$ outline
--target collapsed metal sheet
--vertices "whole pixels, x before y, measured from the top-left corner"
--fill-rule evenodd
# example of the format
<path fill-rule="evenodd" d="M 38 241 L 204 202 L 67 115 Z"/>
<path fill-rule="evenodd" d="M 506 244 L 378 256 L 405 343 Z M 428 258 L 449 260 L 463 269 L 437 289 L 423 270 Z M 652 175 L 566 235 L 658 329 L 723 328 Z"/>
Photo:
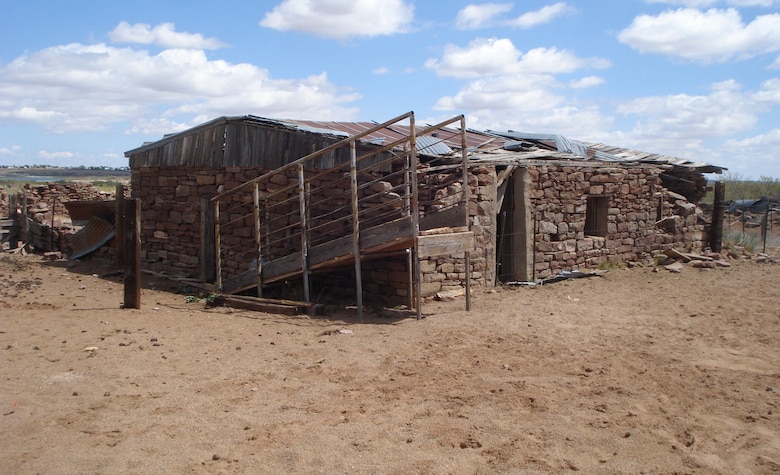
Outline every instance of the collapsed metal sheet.
<path fill-rule="evenodd" d="M 98 249 L 115 236 L 115 231 L 112 224 L 94 215 L 84 227 L 72 236 L 71 243 L 73 250 L 70 259 L 76 259 L 85 256 Z"/>

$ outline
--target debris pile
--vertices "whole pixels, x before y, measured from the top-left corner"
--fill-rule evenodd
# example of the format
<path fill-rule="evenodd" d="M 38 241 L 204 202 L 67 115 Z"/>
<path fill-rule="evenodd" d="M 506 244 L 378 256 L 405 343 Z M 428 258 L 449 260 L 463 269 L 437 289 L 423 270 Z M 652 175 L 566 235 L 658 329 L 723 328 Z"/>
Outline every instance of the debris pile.
<path fill-rule="evenodd" d="M 780 258 L 763 253 L 759 253 L 755 255 L 745 252 L 744 248 L 736 246 L 728 250 L 725 250 L 721 253 L 705 252 L 701 254 L 681 252 L 675 249 L 671 249 L 654 255 L 657 264 L 654 270 L 657 272 L 662 268 L 674 273 L 681 273 L 686 266 L 701 269 L 714 269 L 732 267 L 732 260 L 751 260 L 761 263 L 769 263 L 780 264 Z"/>
<path fill-rule="evenodd" d="M 14 196 L 9 196 L 5 209 L 8 215 L 14 223 L 14 237 L 8 236 L 8 240 L 22 241 L 21 248 L 11 244 L 10 248 L 22 252 L 27 251 L 50 252 L 61 251 L 70 255 L 71 248 L 70 239 L 86 222 L 78 222 L 70 214 L 68 205 L 77 202 L 107 202 L 114 199 L 115 193 L 99 191 L 92 184 L 84 183 L 65 184 L 61 183 L 36 184 L 38 185 L 25 184 L 23 190 Z M 9 209 L 15 200 L 16 209 Z"/>

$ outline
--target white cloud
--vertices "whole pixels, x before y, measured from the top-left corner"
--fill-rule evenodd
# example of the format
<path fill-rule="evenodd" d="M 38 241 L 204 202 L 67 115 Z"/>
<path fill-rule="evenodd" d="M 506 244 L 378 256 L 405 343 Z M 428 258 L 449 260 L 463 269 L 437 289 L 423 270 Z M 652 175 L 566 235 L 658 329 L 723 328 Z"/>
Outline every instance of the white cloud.
<path fill-rule="evenodd" d="M 576 10 L 565 2 L 559 2 L 552 5 L 548 5 L 538 10 L 534 11 L 528 12 L 507 23 L 515 27 L 526 29 L 542 24 L 548 23 L 557 18 L 569 14 L 574 13 Z"/>
<path fill-rule="evenodd" d="M 379 75 L 389 74 L 390 70 L 388 67 L 379 67 L 372 70 L 372 74 Z"/>
<path fill-rule="evenodd" d="M 477 29 L 489 26 L 493 23 L 496 17 L 511 10 L 514 4 L 509 3 L 486 3 L 478 5 L 468 5 L 459 12 L 456 18 L 456 27 L 463 30 Z"/>
<path fill-rule="evenodd" d="M 336 87 L 322 74 L 296 79 L 274 79 L 266 69 L 245 63 L 235 64 L 220 60 L 209 60 L 203 51 L 187 49 L 167 49 L 155 55 L 129 48 L 117 48 L 101 44 L 70 44 L 51 47 L 16 59 L 0 67 L 0 95 L 3 99 L 3 106 L 0 110 L 0 121 L 38 123 L 55 132 L 80 132 L 104 130 L 116 123 L 127 121 L 146 124 L 137 128 L 146 132 L 171 132 L 170 125 L 195 125 L 194 117 L 208 119 L 221 115 L 241 115 L 249 113 L 277 117 L 297 117 L 350 120 L 356 109 L 343 106 L 358 99 L 358 94 Z M 158 124 L 166 128 L 152 130 L 149 117 L 162 116 L 168 121 Z"/>
<path fill-rule="evenodd" d="M 705 7 L 710 7 L 720 3 L 724 3 L 729 6 L 744 7 L 756 6 L 763 7 L 770 7 L 777 2 L 774 0 L 694 0 L 645 0 L 649 3 L 661 3 L 675 5 L 682 5 L 688 7 L 698 8 Z"/>
<path fill-rule="evenodd" d="M 768 150 L 774 150 L 780 147 L 780 129 L 773 129 L 764 133 L 745 138 L 728 140 L 724 142 L 721 148 L 722 154 L 727 157 L 734 166 L 729 166 L 729 171 L 743 173 L 746 179 L 755 178 L 764 174 L 763 170 L 772 170 L 776 173 L 780 166 L 780 158 L 775 154 L 767 153 Z M 773 172 L 767 172 L 767 176 Z"/>
<path fill-rule="evenodd" d="M 780 69 L 780 57 L 779 55 L 769 67 L 768 65 L 768 69 Z"/>
<path fill-rule="evenodd" d="M 74 153 L 67 151 L 63 151 L 51 152 L 43 150 L 38 151 L 38 157 L 45 159 L 50 160 L 66 159 L 74 157 Z"/>
<path fill-rule="evenodd" d="M 773 14 L 758 16 L 749 24 L 744 23 L 739 12 L 732 8 L 725 10 L 711 9 L 705 12 L 694 9 L 686 8 L 661 13 L 657 16 L 649 15 L 640 15 L 633 20 L 632 24 L 617 36 L 620 41 L 643 53 L 655 53 L 701 63 L 724 62 L 733 59 L 743 60 L 762 54 L 780 51 L 780 14 Z"/>
<path fill-rule="evenodd" d="M 153 44 L 167 48 L 204 49 L 213 50 L 226 46 L 216 38 L 205 38 L 200 34 L 196 34 L 176 32 L 174 23 L 162 23 L 153 27 L 148 24 L 138 23 L 132 25 L 122 20 L 109 34 L 109 38 L 116 43 Z"/>
<path fill-rule="evenodd" d="M 332 0 L 324 1 L 302 0 L 283 0 L 281 4 L 274 7 L 272 11 L 268 12 L 260 22 L 261 26 L 282 31 L 298 31 L 321 37 L 343 40 L 353 37 L 369 37 L 407 32 L 414 17 L 414 7 L 403 0 Z"/>
<path fill-rule="evenodd" d="M 569 87 L 576 89 L 581 89 L 594 87 L 599 86 L 605 83 L 605 80 L 601 77 L 592 75 L 582 78 L 578 80 L 570 81 Z"/>
<path fill-rule="evenodd" d="M 464 48 L 451 44 L 446 45 L 442 59 L 430 59 L 425 63 L 426 67 L 435 70 L 438 76 L 465 78 L 474 78 L 510 74 L 552 74 L 567 73 L 586 68 L 606 68 L 610 66 L 610 62 L 602 58 L 580 58 L 570 51 L 553 48 L 535 48 L 524 54 L 515 47 L 510 39 L 476 39 Z"/>
<path fill-rule="evenodd" d="M 780 78 L 772 78 L 762 83 L 759 91 L 753 95 L 753 99 L 758 102 L 771 104 L 780 105 Z"/>
<path fill-rule="evenodd" d="M 742 91 L 741 86 L 732 80 L 713 85 L 709 94 L 695 96 L 684 94 L 638 98 L 618 107 L 618 113 L 628 116 L 638 117 L 631 135 L 649 140 L 685 139 L 691 137 L 699 139 L 729 136 L 748 130 L 758 122 L 757 112 L 762 108 L 749 99 L 749 95 Z"/>
<path fill-rule="evenodd" d="M 476 80 L 469 83 L 456 94 L 440 98 L 435 107 L 438 111 L 467 111 L 469 128 L 504 130 L 511 129 L 532 132 L 548 132 L 552 131 L 574 137 L 589 137 L 603 133 L 612 120 L 604 116 L 594 107 L 581 107 L 567 101 L 565 97 L 552 91 L 556 84 L 553 77 L 545 75 L 527 75 L 523 76 L 505 76 Z"/>
<path fill-rule="evenodd" d="M 0 147 L 0 156 L 16 156 L 21 151 L 21 147 L 20 146 L 12 145 L 14 146 L 6 147 Z"/>

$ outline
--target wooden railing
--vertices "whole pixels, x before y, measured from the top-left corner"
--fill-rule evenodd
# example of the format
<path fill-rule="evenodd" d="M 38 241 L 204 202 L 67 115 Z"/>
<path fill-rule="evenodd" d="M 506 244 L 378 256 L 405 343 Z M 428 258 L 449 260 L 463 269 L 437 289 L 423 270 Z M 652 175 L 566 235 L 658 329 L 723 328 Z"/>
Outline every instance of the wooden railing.
<path fill-rule="evenodd" d="M 362 311 L 361 255 L 381 251 L 411 249 L 414 257 L 409 280 L 414 283 L 418 314 L 420 306 L 419 236 L 422 229 L 446 226 L 468 226 L 468 174 L 466 160 L 465 123 L 462 116 L 417 130 L 413 113 L 409 112 L 365 131 L 347 138 L 224 192 L 212 199 L 215 225 L 216 285 L 218 289 L 233 292 L 255 287 L 261 297 L 264 284 L 302 274 L 304 299 L 310 302 L 310 271 L 354 262 L 358 310 Z M 460 151 L 452 156 L 427 157 L 425 147 L 418 147 L 418 136 L 438 136 L 442 142 L 460 136 Z M 364 139 L 407 120 L 409 134 L 389 143 L 376 145 Z M 313 162 L 344 147 L 349 149 L 349 160 L 325 170 L 314 168 Z M 459 121 L 460 130 L 443 128 Z M 425 139 L 429 145 L 436 140 Z"/>

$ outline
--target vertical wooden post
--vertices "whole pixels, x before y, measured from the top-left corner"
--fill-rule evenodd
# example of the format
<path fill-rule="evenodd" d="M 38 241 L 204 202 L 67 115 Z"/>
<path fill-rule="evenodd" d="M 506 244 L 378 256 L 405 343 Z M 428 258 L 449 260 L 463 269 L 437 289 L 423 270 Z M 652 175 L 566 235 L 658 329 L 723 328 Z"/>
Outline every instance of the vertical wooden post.
<path fill-rule="evenodd" d="M 299 202 L 301 237 L 301 265 L 303 276 L 304 301 L 310 302 L 309 280 L 308 255 L 308 244 L 306 198 L 305 187 L 305 177 L 303 164 L 298 164 L 298 180 Z"/>
<path fill-rule="evenodd" d="M 256 268 L 257 288 L 257 297 L 263 297 L 262 262 L 262 240 L 260 206 L 260 196 L 259 183 L 255 183 L 253 195 L 254 200 L 253 205 L 254 216 L 255 238 L 257 253 L 257 264 Z"/>
<path fill-rule="evenodd" d="M 220 208 L 219 209 L 220 204 L 219 200 L 213 201 L 214 227 L 214 239 L 215 257 L 216 283 L 215 281 L 216 290 L 222 291 L 222 273 L 221 250 Z"/>
<path fill-rule="evenodd" d="M 49 251 L 55 251 L 54 246 L 54 235 L 55 233 L 54 229 L 55 217 L 55 212 L 57 201 L 55 196 L 52 201 L 52 205 L 51 212 L 52 213 L 51 218 L 49 230 Z"/>
<path fill-rule="evenodd" d="M 362 274 L 360 250 L 359 204 L 359 200 L 357 172 L 356 144 L 354 140 L 350 142 L 350 173 L 353 229 L 353 251 L 356 287 L 356 295 L 358 315 L 361 320 L 363 319 L 363 301 Z"/>
<path fill-rule="evenodd" d="M 9 218 L 13 220 L 13 223 L 8 236 L 9 244 L 9 248 L 13 250 L 18 248 L 18 243 L 20 235 L 21 225 L 21 221 L 23 217 L 19 211 L 18 206 L 18 195 L 15 193 L 9 195 L 9 207 L 8 214 Z"/>
<path fill-rule="evenodd" d="M 468 150 L 466 136 L 466 129 L 465 116 L 461 116 L 461 136 L 462 164 L 463 182 L 463 197 L 465 212 L 465 217 L 467 230 L 471 230 L 471 222 L 468 210 L 469 206 L 470 192 L 468 162 Z M 471 275 L 470 268 L 470 250 L 465 250 L 465 267 L 466 281 L 465 285 L 466 295 L 466 310 L 471 311 L 471 284 L 470 279 Z"/>
<path fill-rule="evenodd" d="M 20 220 L 21 222 L 20 238 L 23 243 L 22 246 L 25 247 L 31 240 L 29 224 L 28 213 L 28 200 L 27 191 L 26 188 L 23 192 L 23 196 L 21 214 Z"/>
<path fill-rule="evenodd" d="M 713 252 L 720 252 L 722 248 L 723 232 L 725 212 L 725 182 L 721 181 L 715 181 L 714 191 L 713 208 L 710 235 L 710 247 Z"/>
<path fill-rule="evenodd" d="M 205 198 L 201 200 L 200 219 L 201 243 L 201 282 L 213 282 L 216 276 L 215 263 L 214 229 L 215 225 L 214 220 L 214 208 L 210 198 Z"/>
<path fill-rule="evenodd" d="M 413 114 L 409 114 L 410 130 L 409 143 L 411 183 L 411 209 L 413 246 L 414 282 L 417 316 L 418 321 L 422 318 L 422 303 L 421 286 L 422 276 L 420 264 L 419 249 L 419 200 L 417 175 L 418 167 L 418 161 L 416 145 L 416 140 L 415 119 Z"/>
<path fill-rule="evenodd" d="M 140 199 L 134 198 L 125 201 L 124 207 L 125 231 L 125 239 L 126 247 L 125 251 L 124 278 L 124 308 L 132 308 L 139 309 L 141 306 L 141 260 L 140 256 L 141 244 L 140 240 L 141 222 L 141 204 Z"/>
<path fill-rule="evenodd" d="M 115 221 L 115 238 L 116 260 L 116 265 L 117 269 L 123 269 L 125 260 L 124 252 L 125 250 L 125 231 L 124 227 L 125 223 L 124 214 L 124 207 L 125 197 L 124 199 L 125 187 L 121 184 L 117 184 L 115 191 L 115 204 L 116 208 Z"/>

